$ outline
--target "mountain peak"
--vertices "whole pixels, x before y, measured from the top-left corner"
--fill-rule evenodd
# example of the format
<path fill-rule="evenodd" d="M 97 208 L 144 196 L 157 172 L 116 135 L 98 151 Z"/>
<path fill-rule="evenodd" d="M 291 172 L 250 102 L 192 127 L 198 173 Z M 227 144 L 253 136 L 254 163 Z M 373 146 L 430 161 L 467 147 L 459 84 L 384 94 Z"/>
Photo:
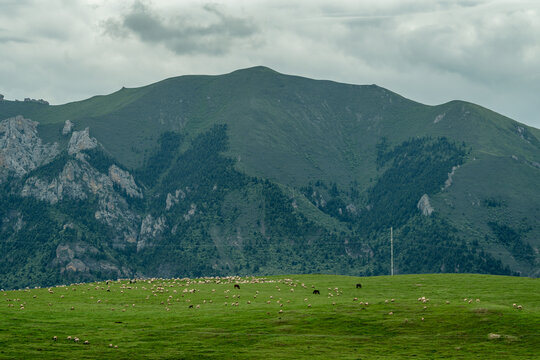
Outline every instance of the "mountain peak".
<path fill-rule="evenodd" d="M 268 67 L 262 65 L 258 65 L 256 66 L 250 67 L 236 70 L 231 73 L 249 72 L 253 72 L 252 73 L 256 72 L 260 73 L 267 72 L 277 73 L 276 71 Z"/>

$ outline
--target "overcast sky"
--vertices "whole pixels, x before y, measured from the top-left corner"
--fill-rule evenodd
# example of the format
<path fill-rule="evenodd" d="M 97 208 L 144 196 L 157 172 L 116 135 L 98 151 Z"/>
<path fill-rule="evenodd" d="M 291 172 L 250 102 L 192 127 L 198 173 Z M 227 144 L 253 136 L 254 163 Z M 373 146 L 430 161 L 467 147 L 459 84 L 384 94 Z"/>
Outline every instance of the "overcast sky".
<path fill-rule="evenodd" d="M 284 73 L 357 84 L 377 84 L 413 100 L 432 105 L 458 99 L 477 103 L 524 123 L 540 128 L 540 0 L 415 0 L 331 1 L 311 0 L 301 1 L 279 0 L 214 1 L 104 0 L 0 0 L 0 91 L 6 99 L 43 98 L 55 104 L 84 99 L 97 94 L 108 94 L 122 87 L 138 87 L 169 77 L 188 74 L 220 74 L 255 65 L 264 65 Z"/>

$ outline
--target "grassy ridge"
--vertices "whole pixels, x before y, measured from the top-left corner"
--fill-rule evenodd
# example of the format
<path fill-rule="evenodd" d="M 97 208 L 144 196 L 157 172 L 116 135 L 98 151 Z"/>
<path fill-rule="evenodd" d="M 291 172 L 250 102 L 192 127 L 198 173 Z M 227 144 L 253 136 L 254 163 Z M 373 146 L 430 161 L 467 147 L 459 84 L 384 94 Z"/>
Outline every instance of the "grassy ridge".
<path fill-rule="evenodd" d="M 73 285 L 54 288 L 1 292 L 0 358 L 284 358 L 332 358 L 363 359 L 416 357 L 421 358 L 533 358 L 540 352 L 540 282 L 536 279 L 475 275 L 416 275 L 362 278 L 321 275 L 297 275 L 288 277 L 244 278 L 198 279 L 139 281 L 133 285 L 127 281 Z M 321 295 L 312 295 L 313 288 L 320 290 Z M 513 303 L 522 305 L 523 310 L 514 309 Z M 78 337 L 80 341 L 67 340 L 67 336 Z M 424 296 L 430 300 L 424 303 L 417 299 Z M 361 290 L 354 287 L 357 282 L 363 283 Z M 240 289 L 234 289 L 233 283 L 239 283 Z"/>

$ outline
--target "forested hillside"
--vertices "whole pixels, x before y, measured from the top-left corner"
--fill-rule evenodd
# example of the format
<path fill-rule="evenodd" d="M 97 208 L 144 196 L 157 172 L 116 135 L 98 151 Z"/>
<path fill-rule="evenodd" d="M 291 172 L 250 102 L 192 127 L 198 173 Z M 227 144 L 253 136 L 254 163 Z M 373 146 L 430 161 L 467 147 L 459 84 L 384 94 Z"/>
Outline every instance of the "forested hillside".
<path fill-rule="evenodd" d="M 389 228 L 394 229 L 396 273 L 465 272 L 539 276 L 540 158 L 539 131 L 472 104 L 457 101 L 433 107 L 415 103 L 380 87 L 342 84 L 283 75 L 260 66 L 220 76 L 189 76 L 169 79 L 142 88 L 121 90 L 113 94 L 59 106 L 0 100 L 0 138 L 1 182 L 0 287 L 9 288 L 121 277 L 251 275 L 298 273 L 324 273 L 362 275 L 387 274 L 390 266 Z"/>

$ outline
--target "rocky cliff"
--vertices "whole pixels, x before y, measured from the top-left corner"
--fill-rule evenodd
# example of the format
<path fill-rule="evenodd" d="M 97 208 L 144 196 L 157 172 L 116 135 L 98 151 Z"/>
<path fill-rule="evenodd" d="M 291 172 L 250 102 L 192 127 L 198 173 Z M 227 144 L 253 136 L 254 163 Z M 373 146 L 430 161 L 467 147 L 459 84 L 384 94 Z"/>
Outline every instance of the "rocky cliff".
<path fill-rule="evenodd" d="M 59 153 L 58 144 L 43 144 L 37 132 L 37 127 L 38 123 L 20 116 L 18 116 L 0 121 L 0 181 L 4 180 L 7 176 L 12 175 L 20 177 L 35 169 L 40 166 L 49 162 Z"/>
<path fill-rule="evenodd" d="M 164 218 L 153 219 L 151 216 L 132 209 L 128 203 L 128 199 L 144 199 L 143 191 L 128 171 L 115 164 L 111 164 L 105 173 L 99 171 L 92 163 L 92 155 L 86 151 L 102 147 L 91 135 L 88 127 L 81 131 L 72 131 L 74 124 L 68 120 L 61 131 L 64 136 L 71 135 L 67 145 L 63 149 L 57 143 L 45 144 L 39 136 L 37 129 L 38 123 L 20 116 L 0 121 L 0 179 L 5 181 L 10 178 L 17 179 L 13 184 L 21 184 L 11 188 L 11 195 L 34 199 L 55 206 L 65 201 L 69 201 L 85 211 L 92 209 L 94 219 L 108 229 L 107 245 L 114 249 L 125 249 L 130 246 L 134 246 L 138 249 L 148 245 L 164 228 Z M 54 260 L 48 265 L 57 266 L 61 273 L 68 272 L 88 273 L 94 271 L 105 271 L 119 276 L 131 273 L 129 268 L 123 267 L 114 259 L 93 259 L 101 253 L 96 247 L 83 241 L 61 242 L 57 245 Z M 18 212 L 3 218 L 4 227 L 8 226 L 17 232 L 23 229 L 26 223 Z M 64 225 L 62 232 L 68 232 L 77 229 L 77 225 L 69 223 Z M 41 171 L 34 171 L 47 164 L 55 164 L 51 168 Z"/>

